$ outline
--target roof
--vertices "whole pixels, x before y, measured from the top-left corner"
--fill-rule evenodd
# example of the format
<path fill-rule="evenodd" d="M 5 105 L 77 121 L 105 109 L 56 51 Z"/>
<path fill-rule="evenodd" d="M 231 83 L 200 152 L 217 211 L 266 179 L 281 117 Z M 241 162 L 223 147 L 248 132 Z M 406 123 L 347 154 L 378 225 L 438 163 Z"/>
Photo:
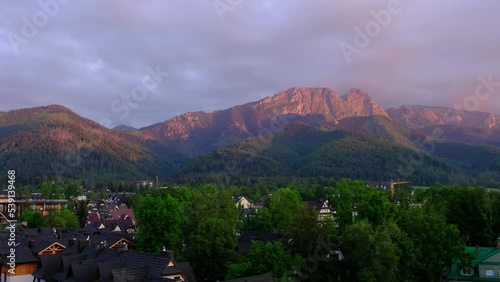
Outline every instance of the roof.
<path fill-rule="evenodd" d="M 71 264 L 71 269 L 73 277 L 75 277 L 77 282 L 78 281 L 94 281 L 94 277 L 96 276 L 97 270 L 97 263 L 102 261 L 103 263 L 104 259 L 94 259 L 92 260 L 72 261 Z"/>
<path fill-rule="evenodd" d="M 283 236 L 280 234 L 268 232 L 254 231 L 243 231 L 238 241 L 237 248 L 239 253 L 241 254 L 245 254 L 249 252 L 251 247 L 251 244 L 252 240 L 263 242 L 263 243 L 275 241 L 281 238 Z"/>
<path fill-rule="evenodd" d="M 500 261 L 497 263 L 485 262 L 484 264 L 483 261 L 499 253 L 500 253 L 500 248 L 484 247 L 467 247 L 466 250 L 467 252 L 475 254 L 475 259 L 471 262 L 471 267 L 476 269 L 475 274 L 477 274 L 477 265 L 495 265 L 500 266 Z M 481 281 L 485 279 L 480 278 L 476 275 L 470 276 L 466 276 L 461 274 L 459 266 L 459 263 L 453 263 L 448 279 L 450 280 L 452 279 L 458 281 Z M 489 278 L 488 277 L 488 281 L 496 281 L 496 280 Z"/>
<path fill-rule="evenodd" d="M 40 257 L 40 267 L 32 274 L 33 276 L 45 279 L 46 282 L 50 282 L 54 280 L 50 279 L 58 272 L 61 265 L 62 258 L 62 254 L 56 254 L 54 255 L 44 255 Z"/>
<path fill-rule="evenodd" d="M 325 205 L 325 201 L 319 200 L 315 200 L 313 201 L 307 201 L 306 203 L 309 208 L 316 208 L 316 210 L 321 211 L 321 208 L 322 210 L 324 203 Z"/>
<path fill-rule="evenodd" d="M 97 281 L 106 281 L 106 282 L 110 281 L 111 275 L 112 270 L 116 268 L 120 268 L 124 267 L 125 263 L 125 261 L 121 260 L 117 260 L 113 261 L 99 262 L 97 264 L 97 271 L 99 276 L 99 280 Z"/>
<path fill-rule="evenodd" d="M 38 262 L 38 257 L 34 256 L 26 243 L 22 243 L 15 247 L 15 256 L 16 264 Z M 0 260 L 0 265 L 9 263 L 9 258 L 5 257 Z"/>
<path fill-rule="evenodd" d="M 231 280 L 223 281 L 226 282 L 274 282 L 274 280 L 271 274 L 263 274 L 261 275 L 239 278 Z"/>
<path fill-rule="evenodd" d="M 187 281 L 192 282 L 196 282 L 196 280 L 192 267 L 190 263 L 186 261 L 187 262 L 179 262 L 177 263 L 179 268 L 181 269 Z"/>
<path fill-rule="evenodd" d="M 119 209 L 114 210 L 110 212 L 111 217 L 115 220 L 129 218 L 133 221 L 135 222 L 135 217 L 133 209 L 121 206 Z"/>
<path fill-rule="evenodd" d="M 127 267 L 122 267 L 124 268 L 117 269 L 113 269 L 112 272 L 113 281 L 118 282 L 139 281 L 143 281 L 147 279 L 147 275 L 148 269 L 147 267 L 133 267 L 135 268 Z"/>

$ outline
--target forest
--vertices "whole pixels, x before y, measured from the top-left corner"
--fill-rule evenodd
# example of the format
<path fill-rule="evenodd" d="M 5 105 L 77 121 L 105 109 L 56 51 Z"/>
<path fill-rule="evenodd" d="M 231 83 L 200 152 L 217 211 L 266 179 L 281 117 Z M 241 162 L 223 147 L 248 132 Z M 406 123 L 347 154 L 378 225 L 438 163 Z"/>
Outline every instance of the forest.
<path fill-rule="evenodd" d="M 272 273 L 276 281 L 376 281 L 442 281 L 448 273 L 453 262 L 459 262 L 465 265 L 472 259 L 471 254 L 466 252 L 465 246 L 492 246 L 500 232 L 500 218 L 496 216 L 500 211 L 500 193 L 479 187 L 463 186 L 444 186 L 437 184 L 427 189 L 398 189 L 393 198 L 387 190 L 374 188 L 360 180 L 341 179 L 331 186 L 318 186 L 306 189 L 292 186 L 274 189 L 243 189 L 235 186 L 225 187 L 209 184 L 149 191 L 140 196 L 134 209 L 139 223 L 138 239 L 140 250 L 156 253 L 164 247 L 175 251 L 179 259 L 189 260 L 200 281 L 214 281 L 268 273 Z M 243 256 L 236 251 L 238 239 L 244 231 L 260 231 L 280 234 L 280 240 L 265 243 L 253 241 L 250 251 Z M 268 194 L 262 209 L 250 211 L 249 215 L 245 216 L 242 209 L 235 205 L 235 196 L 245 196 L 255 201 Z M 331 219 L 318 220 L 319 211 L 308 207 L 304 202 L 310 200 L 327 200 L 335 214 Z M 330 255 L 333 249 L 340 249 L 345 257 L 341 260 Z"/>

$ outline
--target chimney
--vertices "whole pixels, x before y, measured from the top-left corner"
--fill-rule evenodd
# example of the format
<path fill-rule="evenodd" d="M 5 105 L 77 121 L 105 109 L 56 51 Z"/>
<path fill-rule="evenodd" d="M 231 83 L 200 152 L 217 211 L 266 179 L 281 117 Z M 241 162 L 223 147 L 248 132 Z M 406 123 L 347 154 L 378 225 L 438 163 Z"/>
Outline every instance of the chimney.
<path fill-rule="evenodd" d="M 475 253 L 478 254 L 480 253 L 480 248 L 477 244 Z"/>
<path fill-rule="evenodd" d="M 34 242 L 36 242 L 32 239 L 30 239 L 29 242 L 29 248 L 32 249 L 34 248 Z"/>
<path fill-rule="evenodd" d="M 164 246 L 162 251 L 160 251 L 160 258 L 168 258 L 173 259 L 174 255 L 174 252 L 169 250 L 166 250 L 165 246 Z"/>
<path fill-rule="evenodd" d="M 496 244 L 497 248 L 500 248 L 500 236 L 499 236 L 496 241 L 497 245 Z"/>

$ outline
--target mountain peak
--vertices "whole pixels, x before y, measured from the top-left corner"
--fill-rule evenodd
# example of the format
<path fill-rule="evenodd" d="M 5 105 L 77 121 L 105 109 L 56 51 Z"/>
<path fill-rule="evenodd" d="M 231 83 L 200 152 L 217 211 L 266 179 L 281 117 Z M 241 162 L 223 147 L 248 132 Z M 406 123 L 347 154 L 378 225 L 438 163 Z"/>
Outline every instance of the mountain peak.
<path fill-rule="evenodd" d="M 114 130 L 124 131 L 137 130 L 137 129 L 131 126 L 125 125 L 126 124 L 121 124 L 112 128 Z"/>
<path fill-rule="evenodd" d="M 351 88 L 346 95 L 341 96 L 342 99 L 353 108 L 354 111 L 353 116 L 370 116 L 375 115 L 384 116 L 388 117 L 388 115 L 383 108 L 379 106 L 373 98 L 366 93 L 356 88 Z"/>

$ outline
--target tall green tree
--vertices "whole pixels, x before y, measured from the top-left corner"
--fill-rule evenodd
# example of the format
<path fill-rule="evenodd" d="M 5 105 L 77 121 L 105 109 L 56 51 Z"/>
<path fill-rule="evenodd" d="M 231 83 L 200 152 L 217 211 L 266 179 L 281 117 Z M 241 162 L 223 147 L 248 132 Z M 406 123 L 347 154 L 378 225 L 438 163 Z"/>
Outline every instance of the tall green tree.
<path fill-rule="evenodd" d="M 42 213 L 38 211 L 34 211 L 27 209 L 22 214 L 19 220 L 21 222 L 26 221 L 28 228 L 41 228 L 46 226 L 46 223 L 44 217 Z"/>
<path fill-rule="evenodd" d="M 135 211 L 139 229 L 137 235 L 140 250 L 153 253 L 158 253 L 164 247 L 179 253 L 182 246 L 182 232 L 181 228 L 182 218 L 182 211 L 178 200 L 169 195 L 163 198 L 155 198 L 150 195 L 146 195 L 140 199 L 139 203 Z"/>
<path fill-rule="evenodd" d="M 402 250 L 405 255 L 399 266 L 399 271 L 403 278 L 413 281 L 431 282 L 436 281 L 441 281 L 446 274 L 447 276 L 447 270 L 454 259 L 459 259 L 465 261 L 470 258 L 465 251 L 465 238 L 461 236 L 457 226 L 446 222 L 445 216 L 429 207 L 424 208 L 410 208 L 402 211 L 397 219 L 397 223 L 399 227 L 404 233 L 400 245 Z"/>
<path fill-rule="evenodd" d="M 63 195 L 63 191 L 62 186 L 52 181 L 44 181 L 42 184 L 40 189 L 42 194 L 44 195 L 46 199 L 60 199 L 64 198 Z"/>
<path fill-rule="evenodd" d="M 287 278 L 291 278 L 298 269 L 303 259 L 298 255 L 294 255 L 289 251 L 287 251 L 284 245 L 280 241 L 263 243 L 258 241 L 252 241 L 252 245 L 250 251 L 246 256 L 244 261 L 239 263 L 231 264 L 230 263 L 228 272 L 227 279 L 231 279 L 268 273 L 271 273 L 276 280 L 286 280 Z"/>
<path fill-rule="evenodd" d="M 273 229 L 269 231 L 279 232 L 280 231 L 285 231 L 292 223 L 295 215 L 301 208 L 304 204 L 301 198 L 300 194 L 297 190 L 288 188 L 282 188 L 275 191 L 267 200 L 265 204 L 265 208 L 267 209 L 267 215 L 270 216 L 270 222 Z M 265 218 L 262 220 L 266 220 Z"/>
<path fill-rule="evenodd" d="M 340 267 L 345 271 L 341 280 L 370 282 L 385 281 L 400 281 L 398 273 L 398 268 L 399 260 L 402 254 L 397 244 L 398 239 L 401 233 L 397 225 L 393 223 L 386 223 L 383 225 L 375 226 L 367 220 L 361 220 L 354 223 L 347 228 L 343 236 L 343 246 L 346 256 Z"/>
<path fill-rule="evenodd" d="M 49 214 L 45 216 L 45 219 L 47 223 L 48 227 L 79 227 L 79 224 L 77 216 L 71 210 L 67 209 L 60 209 L 62 210 L 54 211 L 55 210 L 49 211 Z"/>
<path fill-rule="evenodd" d="M 79 224 L 80 227 L 85 227 L 86 219 L 88 215 L 87 202 L 88 201 L 77 201 L 74 207 L 74 211 L 77 217 Z"/>
<path fill-rule="evenodd" d="M 233 261 L 235 257 L 236 238 L 235 234 L 238 229 L 238 211 L 230 193 L 213 185 L 204 185 L 194 190 L 191 206 L 188 211 L 188 221 L 185 226 L 186 242 L 186 253 L 189 260 L 193 265 L 193 268 L 199 280 L 214 281 L 225 278 L 227 270 L 227 265 Z"/>
<path fill-rule="evenodd" d="M 71 181 L 73 182 L 69 182 L 64 189 L 64 194 L 65 198 L 69 200 L 81 195 L 82 191 L 82 190 L 79 186 L 79 184 L 75 181 Z"/>

